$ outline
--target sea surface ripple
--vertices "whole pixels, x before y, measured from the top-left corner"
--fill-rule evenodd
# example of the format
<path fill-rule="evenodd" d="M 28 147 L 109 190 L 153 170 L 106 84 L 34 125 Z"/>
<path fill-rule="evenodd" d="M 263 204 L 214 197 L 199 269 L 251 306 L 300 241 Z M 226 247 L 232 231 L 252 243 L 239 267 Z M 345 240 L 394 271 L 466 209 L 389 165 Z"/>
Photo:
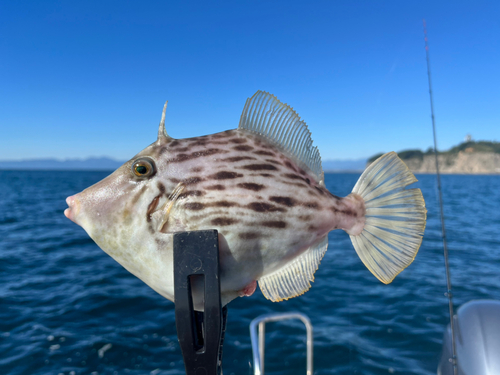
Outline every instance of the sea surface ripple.
<path fill-rule="evenodd" d="M 174 305 L 157 294 L 98 248 L 82 229 L 64 217 L 65 198 L 82 190 L 106 176 L 108 172 L 0 171 L 0 374 L 153 374 L 185 374 L 174 322 Z M 428 222 L 422 246 L 413 264 L 388 285 L 383 285 L 368 272 L 357 257 L 347 234 L 341 231 L 330 232 L 329 249 L 318 270 L 311 290 L 301 297 L 279 303 L 268 302 L 258 290 L 251 298 L 240 298 L 230 303 L 223 361 L 224 375 L 252 374 L 252 356 L 248 326 L 253 318 L 265 313 L 298 311 L 309 315 L 314 328 L 314 374 L 435 374 L 440 354 L 444 329 L 449 319 L 435 176 L 421 174 L 416 185 L 422 189 L 428 209 Z M 446 221 L 455 307 L 473 299 L 500 298 L 500 176 L 469 176 L 447 175 L 442 177 Z M 305 374 L 305 330 L 299 322 L 268 323 L 266 339 L 266 374 Z M 326 185 L 332 193 L 343 196 L 348 195 L 360 174 L 326 174 Z"/>

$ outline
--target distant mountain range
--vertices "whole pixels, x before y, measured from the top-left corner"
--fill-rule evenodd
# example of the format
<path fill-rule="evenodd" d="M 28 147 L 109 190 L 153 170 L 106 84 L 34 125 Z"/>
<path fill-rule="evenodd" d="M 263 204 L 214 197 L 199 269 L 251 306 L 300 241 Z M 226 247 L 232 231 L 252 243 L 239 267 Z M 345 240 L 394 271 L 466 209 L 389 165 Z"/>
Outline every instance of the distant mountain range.
<path fill-rule="evenodd" d="M 21 170 L 114 170 L 120 166 L 125 162 L 116 160 L 106 157 L 92 157 L 85 159 L 73 159 L 59 160 L 50 158 L 42 159 L 31 159 L 15 161 L 0 161 L 0 169 L 14 170 L 12 169 Z"/>
<path fill-rule="evenodd" d="M 115 170 L 125 162 L 106 157 L 92 157 L 85 159 L 72 159 L 60 160 L 53 158 L 6 161 L 0 161 L 0 170 Z M 326 172 L 331 171 L 360 171 L 364 170 L 366 163 L 366 158 L 361 159 L 349 160 L 327 160 L 323 162 L 323 168 Z"/>

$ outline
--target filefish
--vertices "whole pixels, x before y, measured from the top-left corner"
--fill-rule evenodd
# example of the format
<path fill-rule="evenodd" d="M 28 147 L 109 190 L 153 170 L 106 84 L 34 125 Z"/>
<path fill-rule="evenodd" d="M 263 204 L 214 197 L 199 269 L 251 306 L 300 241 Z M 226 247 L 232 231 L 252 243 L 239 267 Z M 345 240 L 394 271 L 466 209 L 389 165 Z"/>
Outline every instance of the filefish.
<path fill-rule="evenodd" d="M 83 228 L 99 247 L 129 271 L 167 299 L 174 301 L 173 236 L 175 232 L 217 229 L 219 237 L 221 300 L 224 305 L 239 296 L 250 296 L 258 284 L 265 297 L 272 301 L 280 301 L 299 296 L 307 291 L 328 245 L 328 234 L 331 230 L 342 229 L 349 234 L 354 248 L 363 263 L 382 283 L 388 283 L 414 260 L 421 243 L 426 219 L 425 203 L 420 189 L 406 187 L 418 180 L 394 152 L 383 155 L 366 169 L 349 195 L 342 198 L 334 195 L 326 189 L 319 151 L 313 144 L 310 131 L 294 110 L 267 92 L 259 91 L 246 101 L 237 129 L 186 139 L 173 139 L 165 131 L 165 103 L 160 123 L 157 140 L 136 155 L 109 176 L 78 194 L 68 197 L 65 215 Z M 203 306 L 203 294 L 193 286 L 194 308 L 200 310 Z"/>

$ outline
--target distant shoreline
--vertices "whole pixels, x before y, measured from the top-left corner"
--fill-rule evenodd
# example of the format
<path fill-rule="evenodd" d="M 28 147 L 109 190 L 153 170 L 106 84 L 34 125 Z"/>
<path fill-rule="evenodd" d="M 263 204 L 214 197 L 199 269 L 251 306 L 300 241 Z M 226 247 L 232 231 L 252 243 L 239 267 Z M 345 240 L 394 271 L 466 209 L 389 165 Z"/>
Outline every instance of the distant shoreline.
<path fill-rule="evenodd" d="M 94 170 L 92 171 L 102 170 L 106 171 L 118 169 L 125 162 L 107 157 L 90 157 L 92 158 L 80 159 L 72 159 L 60 160 L 52 158 L 36 159 L 1 161 L 0 159 L 0 170 L 48 170 L 52 171 L 57 170 L 73 170 L 77 171 L 82 170 Z"/>
<path fill-rule="evenodd" d="M 468 175 L 496 175 L 500 174 L 500 142 L 492 141 L 475 141 L 469 140 L 453 147 L 449 151 L 438 152 L 438 158 L 439 170 L 441 174 Z M 420 150 L 407 150 L 398 152 L 398 156 L 403 160 L 411 171 L 415 174 L 436 174 L 436 163 L 434 149 L 430 148 L 424 152 Z M 371 163 L 383 154 L 377 154 L 368 159 L 367 165 Z"/>
<path fill-rule="evenodd" d="M 56 171 L 77 172 L 85 171 L 92 172 L 112 172 L 121 166 L 126 162 L 105 157 L 84 159 L 69 159 L 65 160 L 49 159 L 38 159 L 11 161 L 0 161 L 0 171 L 43 171 L 52 172 Z M 500 154 L 489 152 L 471 152 L 469 148 L 467 151 L 460 151 L 456 153 L 440 153 L 439 157 L 440 173 L 455 175 L 500 175 Z M 327 160 L 323 162 L 324 173 L 331 174 L 345 173 L 354 174 L 361 174 L 369 164 L 364 158 L 355 160 Z M 406 155 L 403 151 L 400 156 L 414 174 L 435 174 L 435 162 L 433 154 Z"/>
<path fill-rule="evenodd" d="M 349 169 L 343 170 L 339 169 L 337 170 L 324 170 L 324 172 L 325 174 L 344 173 L 360 174 L 364 171 L 362 170 L 355 170 Z"/>
<path fill-rule="evenodd" d="M 77 171 L 87 170 L 90 171 L 111 171 L 115 170 L 124 164 L 126 160 L 117 160 L 107 157 L 91 157 L 84 159 L 72 159 L 60 160 L 52 158 L 17 160 L 0 160 L 0 170 L 30 170 L 34 171 L 39 170 L 56 171 L 54 170 Z M 326 160 L 322 162 L 325 173 L 335 173 L 339 172 L 346 173 L 357 173 L 362 172 L 365 168 L 367 158 L 359 158 L 361 159 L 341 160 Z"/>
<path fill-rule="evenodd" d="M 0 168 L 0 172 L 72 172 L 76 173 L 83 172 L 105 172 L 112 173 L 117 169 L 32 169 L 24 168 L 26 169 L 4 168 Z M 440 171 L 440 174 L 444 175 L 457 176 L 500 176 L 500 172 L 498 173 L 449 173 Z M 362 174 L 363 170 L 327 170 L 323 172 L 326 174 Z M 423 175 L 435 175 L 435 172 L 413 172 L 416 176 Z"/>
<path fill-rule="evenodd" d="M 27 172 L 113 172 L 117 169 L 64 169 L 60 168 L 56 169 L 28 168 L 22 168 L 18 169 L 14 168 L 4 168 L 0 167 L 0 171 L 6 171 Z"/>

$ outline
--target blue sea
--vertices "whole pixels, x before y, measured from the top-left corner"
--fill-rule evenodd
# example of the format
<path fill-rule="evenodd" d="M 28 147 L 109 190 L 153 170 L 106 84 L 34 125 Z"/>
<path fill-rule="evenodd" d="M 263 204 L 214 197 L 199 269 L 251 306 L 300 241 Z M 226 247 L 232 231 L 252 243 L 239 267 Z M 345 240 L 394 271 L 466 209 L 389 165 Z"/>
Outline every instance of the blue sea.
<path fill-rule="evenodd" d="M 97 247 L 81 228 L 64 217 L 65 198 L 82 190 L 106 176 L 108 172 L 22 171 L 0 171 L 0 374 L 184 374 L 184 366 L 176 334 L 173 305 L 129 273 Z M 301 297 L 279 303 L 268 302 L 258 290 L 252 297 L 240 298 L 230 303 L 223 355 L 224 375 L 251 374 L 253 370 L 249 328 L 250 321 L 261 314 L 296 311 L 308 315 L 314 327 L 314 374 L 435 374 L 441 350 L 443 332 L 449 319 L 435 175 L 420 175 L 416 185 L 422 189 L 428 209 L 428 222 L 422 246 L 413 264 L 388 285 L 383 285 L 371 275 L 358 258 L 346 233 L 337 230 L 329 234 L 329 249 L 318 270 L 311 290 Z M 469 176 L 447 175 L 442 177 L 446 221 L 455 307 L 472 299 L 500 298 L 500 176 Z M 266 341 L 266 374 L 304 374 L 306 369 L 305 330 L 299 322 L 268 323 Z M 326 174 L 326 186 L 335 195 L 348 195 L 360 174 Z"/>

